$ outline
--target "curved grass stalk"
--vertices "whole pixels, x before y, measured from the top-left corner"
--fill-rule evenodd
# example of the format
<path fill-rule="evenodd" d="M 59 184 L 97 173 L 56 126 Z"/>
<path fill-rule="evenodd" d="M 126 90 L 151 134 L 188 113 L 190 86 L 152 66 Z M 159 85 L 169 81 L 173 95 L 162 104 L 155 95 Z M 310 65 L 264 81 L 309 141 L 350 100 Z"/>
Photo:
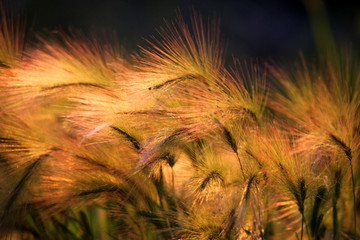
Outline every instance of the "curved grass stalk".
<path fill-rule="evenodd" d="M 80 82 L 78 83 L 68 83 L 51 86 L 49 86 L 43 87 L 41 91 L 49 91 L 59 89 L 64 90 L 64 88 L 79 87 L 83 86 L 86 87 L 91 87 L 98 88 L 104 90 L 108 90 L 107 88 L 99 84 L 92 83 L 88 83 L 84 82 L 85 83 Z"/>
<path fill-rule="evenodd" d="M 244 179 L 244 181 L 246 177 L 245 174 L 241 161 L 241 160 L 238 153 L 238 147 L 235 139 L 232 135 L 230 131 L 221 123 L 220 122 L 219 120 L 215 119 L 216 122 L 220 127 L 227 143 L 228 143 L 232 150 L 236 155 L 241 171 Z"/>
<path fill-rule="evenodd" d="M 356 199 L 355 184 L 353 168 L 352 163 L 352 158 L 351 149 L 342 141 L 339 138 L 332 134 L 330 134 L 331 139 L 339 146 L 341 147 L 347 157 L 348 160 L 350 165 L 351 172 L 352 186 L 353 204 L 353 209 L 354 227 L 354 233 L 356 237 L 357 228 L 356 219 Z"/>
<path fill-rule="evenodd" d="M 22 192 L 28 183 L 30 178 L 34 175 L 37 169 L 41 162 L 49 156 L 49 154 L 46 154 L 39 156 L 35 161 L 28 166 L 21 178 L 13 189 L 10 193 L 8 198 L 7 199 L 3 204 L 2 209 L 2 213 L 0 219 L 0 232 L 7 231 L 7 229 L 2 229 L 2 228 L 7 226 L 7 224 L 6 219 L 11 215 L 10 212 L 12 210 L 12 206 L 15 204 L 18 199 L 19 196 Z"/>
<path fill-rule="evenodd" d="M 243 197 L 239 203 L 238 207 L 236 211 L 236 218 L 237 230 L 238 232 L 241 225 L 242 227 L 244 216 L 245 218 L 245 214 L 248 202 L 250 197 L 251 191 L 250 191 L 254 181 L 255 181 L 256 175 L 252 175 L 248 180 L 246 186 Z"/>
<path fill-rule="evenodd" d="M 150 90 L 157 90 L 169 85 L 175 84 L 182 81 L 189 80 L 194 80 L 192 79 L 200 80 L 206 84 L 206 80 L 201 75 L 187 74 L 186 75 L 176 78 L 168 80 L 167 80 L 163 83 L 147 88 Z"/>
<path fill-rule="evenodd" d="M 125 138 L 131 142 L 137 152 L 141 151 L 140 150 L 140 145 L 139 141 L 132 136 L 126 132 L 117 127 L 113 126 L 111 126 L 111 128 L 118 132 L 120 134 L 124 136 L 125 136 Z"/>

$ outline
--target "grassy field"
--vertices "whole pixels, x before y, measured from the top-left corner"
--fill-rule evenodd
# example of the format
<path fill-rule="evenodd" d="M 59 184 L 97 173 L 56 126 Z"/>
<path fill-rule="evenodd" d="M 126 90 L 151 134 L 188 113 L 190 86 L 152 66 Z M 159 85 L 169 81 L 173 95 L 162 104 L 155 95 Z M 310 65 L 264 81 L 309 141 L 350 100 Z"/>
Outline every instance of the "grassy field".
<path fill-rule="evenodd" d="M 236 60 L 229 66 L 224 63 L 224 55 L 217 21 L 204 21 L 195 14 L 190 24 L 181 18 L 164 26 L 157 37 L 149 40 L 149 44 L 131 56 L 124 56 L 117 44 L 104 42 L 95 37 L 86 37 L 80 33 L 67 34 L 58 32 L 38 35 L 32 43 L 25 40 L 29 34 L 18 21 L 5 16 L 3 10 L 0 34 L 0 239 L 255 239 L 360 239 L 360 165 L 360 66 L 357 49 L 337 47 L 330 35 L 325 45 L 318 41 L 319 51 L 317 60 L 300 55 L 291 66 L 282 67 L 274 63 Z M 324 22 L 313 21 L 314 29 L 326 29 Z"/>

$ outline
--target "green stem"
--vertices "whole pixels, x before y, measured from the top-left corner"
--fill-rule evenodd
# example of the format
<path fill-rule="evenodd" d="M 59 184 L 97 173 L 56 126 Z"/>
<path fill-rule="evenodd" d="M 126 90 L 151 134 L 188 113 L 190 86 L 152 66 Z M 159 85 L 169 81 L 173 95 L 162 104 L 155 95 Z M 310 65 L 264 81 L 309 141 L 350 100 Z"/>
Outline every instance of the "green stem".
<path fill-rule="evenodd" d="M 175 182 L 174 175 L 174 171 L 173 167 L 171 167 L 172 179 L 172 191 L 174 195 L 175 193 Z"/>
<path fill-rule="evenodd" d="M 301 229 L 301 235 L 300 239 L 302 240 L 303 238 L 303 229 L 304 219 L 304 215 L 302 212 L 302 216 Z"/>
<path fill-rule="evenodd" d="M 354 217 L 353 215 L 354 219 L 354 233 L 356 237 L 357 232 L 356 225 L 357 227 L 356 220 L 356 202 L 355 187 L 355 183 L 353 169 L 351 158 L 350 160 L 349 158 L 350 162 L 351 174 L 352 180 L 352 184 L 353 200 L 353 211 Z"/>
<path fill-rule="evenodd" d="M 333 239 L 336 240 L 337 238 L 338 233 L 337 228 L 338 228 L 337 215 L 337 211 L 336 202 L 337 202 L 334 196 L 333 201 L 333 207 L 332 205 L 333 209 Z"/>
<path fill-rule="evenodd" d="M 340 196 L 341 178 L 341 171 L 336 169 L 334 178 L 335 182 L 335 185 L 333 198 L 332 202 L 333 212 L 333 238 L 334 240 L 338 239 L 338 219 L 337 202 Z"/>
<path fill-rule="evenodd" d="M 235 151 L 237 158 L 238 161 L 243 175 L 244 181 L 245 179 L 245 175 L 243 167 L 238 153 L 239 152 Z"/>

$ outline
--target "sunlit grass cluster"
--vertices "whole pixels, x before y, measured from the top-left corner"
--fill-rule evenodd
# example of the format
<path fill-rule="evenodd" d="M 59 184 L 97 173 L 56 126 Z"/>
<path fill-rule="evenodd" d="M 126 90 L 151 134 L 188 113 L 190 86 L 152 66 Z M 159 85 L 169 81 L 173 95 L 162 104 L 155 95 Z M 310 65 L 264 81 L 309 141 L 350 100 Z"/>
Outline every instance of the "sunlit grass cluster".
<path fill-rule="evenodd" d="M 3 17 L 0 26 L 0 204 L 0 239 L 355 239 L 360 237 L 360 196 L 359 184 L 360 178 L 360 65 L 353 50 L 337 52 L 337 58 L 326 56 L 307 60 L 301 56 L 297 63 L 284 67 L 268 63 L 249 62 L 236 60 L 229 67 L 225 64 L 217 21 L 204 22 L 197 16 L 188 25 L 181 18 L 174 23 L 169 23 L 136 54 L 126 57 L 118 46 L 78 34 L 67 35 L 59 32 L 38 35 L 35 41 L 26 42 L 23 27 Z"/>

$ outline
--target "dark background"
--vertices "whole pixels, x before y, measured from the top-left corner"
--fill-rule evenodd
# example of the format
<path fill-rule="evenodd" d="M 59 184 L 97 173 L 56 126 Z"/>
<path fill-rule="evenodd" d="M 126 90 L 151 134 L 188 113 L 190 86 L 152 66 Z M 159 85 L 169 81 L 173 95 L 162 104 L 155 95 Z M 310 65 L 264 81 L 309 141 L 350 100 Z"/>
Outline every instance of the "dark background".
<path fill-rule="evenodd" d="M 164 24 L 164 20 L 174 20 L 178 9 L 185 17 L 191 14 L 192 8 L 206 17 L 211 17 L 215 16 L 220 18 L 222 35 L 226 45 L 228 57 L 286 59 L 297 56 L 300 50 L 310 55 L 316 51 L 307 11 L 302 1 L 296 0 L 240 0 L 236 1 L 222 0 L 193 1 L 187 0 L 161 0 L 155 1 L 135 0 L 13 0 L 9 2 L 13 7 L 13 11 L 26 17 L 29 24 L 36 31 L 73 28 L 80 29 L 85 33 L 93 31 L 104 30 L 109 32 L 115 31 L 121 44 L 128 50 L 136 50 L 138 45 L 144 44 L 144 39 L 156 34 L 156 30 Z M 329 22 L 338 45 L 350 43 L 356 46 L 360 41 L 360 4 L 344 0 L 346 1 L 324 1 Z"/>

